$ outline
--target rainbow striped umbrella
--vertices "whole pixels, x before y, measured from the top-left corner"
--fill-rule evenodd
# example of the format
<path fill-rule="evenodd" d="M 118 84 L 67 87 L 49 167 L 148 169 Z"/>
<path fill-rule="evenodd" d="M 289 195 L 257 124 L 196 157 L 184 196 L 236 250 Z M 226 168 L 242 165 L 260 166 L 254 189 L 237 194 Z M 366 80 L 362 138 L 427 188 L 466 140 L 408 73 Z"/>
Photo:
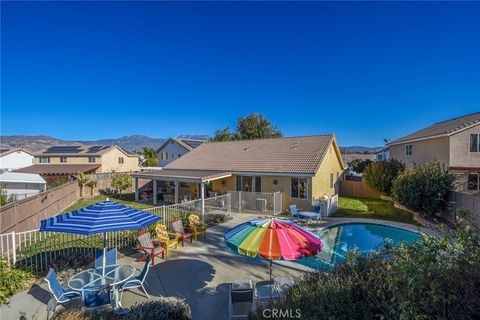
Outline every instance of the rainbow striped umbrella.
<path fill-rule="evenodd" d="M 243 223 L 227 231 L 224 237 L 228 248 L 234 252 L 251 257 L 259 257 L 270 260 L 270 282 L 272 277 L 272 260 L 294 260 L 315 255 L 322 250 L 322 245 L 319 236 L 303 228 L 289 220 L 276 218 L 260 217 L 259 218 Z"/>

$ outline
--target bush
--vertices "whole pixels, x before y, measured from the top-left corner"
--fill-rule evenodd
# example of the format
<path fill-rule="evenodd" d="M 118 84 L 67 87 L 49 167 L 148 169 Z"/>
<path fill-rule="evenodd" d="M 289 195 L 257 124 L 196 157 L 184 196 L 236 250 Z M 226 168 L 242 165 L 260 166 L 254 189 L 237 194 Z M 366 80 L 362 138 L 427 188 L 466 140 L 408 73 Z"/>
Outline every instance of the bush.
<path fill-rule="evenodd" d="M 413 166 L 407 169 L 401 174 L 397 178 L 394 182 L 392 188 L 392 194 L 395 199 L 408 208 L 415 211 L 423 213 L 428 216 L 433 217 L 440 209 L 445 207 L 445 202 L 439 199 L 446 199 L 448 195 L 454 189 L 454 176 L 449 171 L 447 167 L 439 162 L 434 161 L 420 166 Z"/>
<path fill-rule="evenodd" d="M 8 262 L 4 260 L 0 260 L 0 304 L 7 304 L 9 298 L 19 291 L 20 291 L 27 287 L 30 282 L 33 278 L 33 275 L 29 272 L 20 268 L 12 267 Z"/>
<path fill-rule="evenodd" d="M 450 234 L 446 232 L 438 238 L 427 236 L 411 245 L 401 245 L 397 247 L 386 247 L 381 251 L 368 256 L 351 254 L 345 263 L 336 267 L 330 272 L 320 272 L 308 274 L 287 291 L 286 296 L 283 300 L 273 302 L 264 308 L 275 308 L 286 311 L 291 310 L 295 316 L 297 308 L 303 319 L 411 319 L 480 319 L 480 273 L 478 269 L 480 265 L 480 252 L 478 248 L 480 237 L 479 229 L 474 227 L 462 227 Z M 258 318 L 262 319 L 262 310 L 258 310 Z"/>
<path fill-rule="evenodd" d="M 126 190 L 132 186 L 132 181 L 131 177 L 127 174 L 116 174 L 112 179 L 111 185 L 115 190 L 117 193 L 121 193 Z"/>
<path fill-rule="evenodd" d="M 391 195 L 391 190 L 393 183 L 397 176 L 405 170 L 405 166 L 400 161 L 393 159 L 370 163 L 364 170 L 364 180 L 366 184 L 375 190 L 386 194 Z"/>
<path fill-rule="evenodd" d="M 123 315 L 116 314 L 111 311 L 100 311 L 89 314 L 80 309 L 69 309 L 56 315 L 55 320 L 71 320 L 75 319 L 84 320 L 160 320 L 187 320 L 192 318 L 190 307 L 182 300 L 155 300 L 137 304 L 129 308 L 127 313 Z"/>

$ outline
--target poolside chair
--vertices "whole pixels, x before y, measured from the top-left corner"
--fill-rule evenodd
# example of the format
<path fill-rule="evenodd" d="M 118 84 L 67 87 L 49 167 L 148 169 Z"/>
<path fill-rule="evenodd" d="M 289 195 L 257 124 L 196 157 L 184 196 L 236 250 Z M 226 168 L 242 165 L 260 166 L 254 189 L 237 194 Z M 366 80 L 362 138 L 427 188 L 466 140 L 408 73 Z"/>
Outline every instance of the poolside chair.
<path fill-rule="evenodd" d="M 251 280 L 236 280 L 230 285 L 229 292 L 229 298 L 228 305 L 229 319 L 248 319 L 251 308 L 253 301 L 254 293 L 254 289 L 253 284 Z"/>
<path fill-rule="evenodd" d="M 183 226 L 182 220 L 178 219 L 177 219 L 172 222 L 172 226 L 173 230 L 177 235 L 182 244 L 182 248 L 184 245 L 184 241 L 190 238 L 190 242 L 193 242 L 193 236 L 194 238 L 193 230 L 192 228 Z M 187 230 L 188 232 L 185 231 Z"/>
<path fill-rule="evenodd" d="M 48 284 L 49 289 L 53 297 L 49 301 L 47 305 L 47 319 L 50 319 L 50 313 L 54 313 L 56 308 L 57 304 L 62 304 L 70 301 L 75 298 L 80 297 L 80 292 L 74 290 L 69 288 L 62 287 L 57 278 L 54 270 L 51 267 L 45 279 Z"/>
<path fill-rule="evenodd" d="M 287 289 L 293 285 L 294 283 L 293 279 L 292 278 L 282 277 L 274 277 L 273 282 L 274 280 L 274 285 L 275 285 L 279 293 L 280 297 L 284 297 Z"/>
<path fill-rule="evenodd" d="M 112 248 L 112 249 L 106 251 L 106 266 L 114 265 L 117 264 L 117 252 L 116 248 Z M 103 267 L 103 256 L 104 250 L 99 248 L 96 249 L 95 268 L 99 268 Z"/>
<path fill-rule="evenodd" d="M 163 259 L 165 256 L 165 250 L 163 247 L 159 246 L 155 246 L 155 245 L 151 238 L 149 233 L 142 230 L 137 238 L 139 242 L 141 247 L 141 250 L 144 251 L 144 255 L 136 260 L 137 261 L 144 261 L 149 260 L 149 256 L 151 258 L 152 266 L 154 265 L 154 258 L 161 255 Z"/>
<path fill-rule="evenodd" d="M 110 288 L 108 285 L 103 285 L 101 286 L 95 286 L 87 287 L 83 288 L 81 292 L 82 300 L 86 309 L 94 309 L 106 307 L 111 305 L 111 301 Z"/>
<path fill-rule="evenodd" d="M 138 276 L 132 278 L 123 284 L 120 288 L 121 291 L 120 300 L 121 301 L 123 295 L 123 291 L 136 288 L 141 288 L 149 300 L 150 298 L 144 286 L 144 284 L 150 265 L 150 257 L 149 255 L 145 261 L 144 267 Z"/>
<path fill-rule="evenodd" d="M 193 235 L 194 239 L 197 240 L 198 236 L 198 235 L 203 234 L 205 239 L 207 238 L 207 224 L 203 223 L 201 223 L 197 226 L 193 226 L 189 225 L 188 228 L 191 228 Z"/>
<path fill-rule="evenodd" d="M 317 224 L 321 216 L 320 213 L 307 211 L 298 211 L 298 210 L 295 204 L 294 204 L 290 206 L 290 211 L 293 218 L 295 218 L 306 221 L 307 223 L 308 224 L 311 219 L 313 219 L 317 221 Z"/>

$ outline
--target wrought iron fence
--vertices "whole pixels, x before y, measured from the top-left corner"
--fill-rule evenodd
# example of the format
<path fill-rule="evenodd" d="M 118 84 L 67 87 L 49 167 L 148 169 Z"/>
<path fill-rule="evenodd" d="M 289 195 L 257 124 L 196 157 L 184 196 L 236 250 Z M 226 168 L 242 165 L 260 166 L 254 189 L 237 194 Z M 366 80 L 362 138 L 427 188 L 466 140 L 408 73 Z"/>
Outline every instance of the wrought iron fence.
<path fill-rule="evenodd" d="M 37 229 L 18 233 L 15 232 L 0 234 L 0 259 L 6 260 L 10 263 L 17 266 L 29 268 L 33 272 L 37 274 L 44 274 L 51 265 L 61 266 L 68 257 L 75 256 L 89 255 L 94 256 L 96 248 L 103 248 L 103 235 L 94 235 L 88 236 L 64 233 L 41 232 Z M 169 229 L 174 217 L 181 217 L 186 211 L 200 214 L 203 222 L 212 214 L 220 214 L 226 216 L 231 216 L 231 209 L 230 194 L 204 199 L 204 215 L 201 215 L 202 200 L 197 200 L 166 206 L 152 208 L 144 210 L 161 217 Z M 121 231 L 108 233 L 107 243 L 108 247 L 115 247 L 119 250 L 130 248 L 136 245 L 137 231 Z"/>

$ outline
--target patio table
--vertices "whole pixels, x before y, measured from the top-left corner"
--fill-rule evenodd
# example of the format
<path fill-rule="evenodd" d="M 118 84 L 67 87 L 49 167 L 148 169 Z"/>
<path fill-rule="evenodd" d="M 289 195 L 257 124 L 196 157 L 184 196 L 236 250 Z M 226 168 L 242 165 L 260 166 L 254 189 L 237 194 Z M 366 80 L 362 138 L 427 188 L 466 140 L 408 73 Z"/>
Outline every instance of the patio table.
<path fill-rule="evenodd" d="M 82 271 L 71 278 L 68 282 L 68 286 L 72 289 L 78 291 L 82 291 L 82 289 L 87 287 L 107 285 L 111 287 L 113 300 L 112 304 L 114 309 L 118 309 L 121 305 L 119 299 L 119 285 L 125 282 L 134 275 L 135 269 L 133 266 L 125 264 L 118 264 L 105 267 L 105 274 L 103 274 L 103 267 L 89 269 Z"/>

